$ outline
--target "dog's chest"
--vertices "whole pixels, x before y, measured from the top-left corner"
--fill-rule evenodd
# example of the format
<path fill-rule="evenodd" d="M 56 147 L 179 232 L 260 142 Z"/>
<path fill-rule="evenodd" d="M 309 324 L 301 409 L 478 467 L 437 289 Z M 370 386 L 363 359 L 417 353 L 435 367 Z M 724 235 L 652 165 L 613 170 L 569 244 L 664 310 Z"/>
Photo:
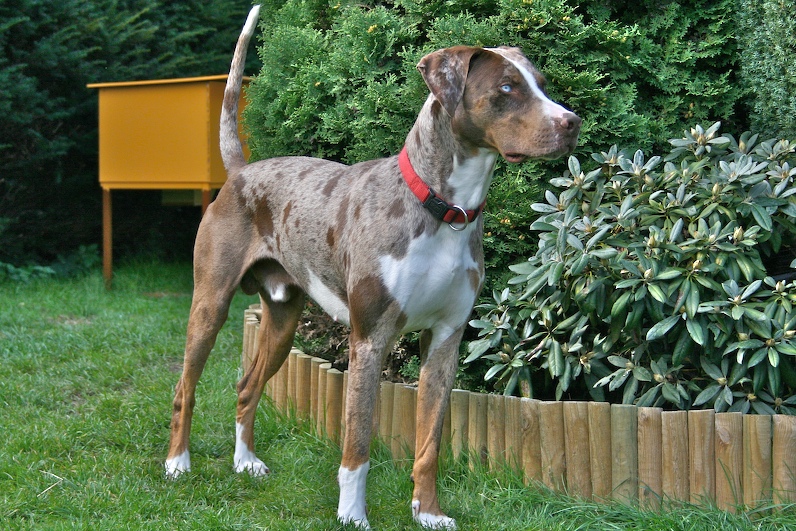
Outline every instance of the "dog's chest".
<path fill-rule="evenodd" d="M 482 266 L 473 255 L 470 243 L 470 229 L 465 232 L 456 232 L 445 226 L 432 235 L 423 235 L 412 240 L 405 255 L 398 258 L 388 255 L 380 257 L 379 264 L 382 281 L 390 294 L 399 304 L 407 318 L 407 323 L 403 331 L 416 330 L 430 328 L 441 321 L 453 327 L 459 326 L 469 315 L 482 279 Z"/>

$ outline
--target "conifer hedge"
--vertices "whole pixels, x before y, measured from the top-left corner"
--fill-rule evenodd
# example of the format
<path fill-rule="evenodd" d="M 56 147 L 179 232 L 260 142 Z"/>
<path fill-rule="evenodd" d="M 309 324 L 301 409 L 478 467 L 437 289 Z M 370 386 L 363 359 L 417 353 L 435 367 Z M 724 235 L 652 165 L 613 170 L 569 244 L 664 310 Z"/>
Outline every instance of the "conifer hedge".
<path fill-rule="evenodd" d="M 732 125 L 741 90 L 735 81 L 736 52 L 732 0 L 682 2 L 573 2 L 566 0 L 428 1 L 410 0 L 343 2 L 285 0 L 265 6 L 259 54 L 264 67 L 248 92 L 251 102 L 244 117 L 255 159 L 288 154 L 314 155 L 351 163 L 398 152 L 428 92 L 414 66 L 421 57 L 434 49 L 458 44 L 519 46 L 548 78 L 550 96 L 577 112 L 584 120 L 579 153 L 589 153 L 613 144 L 647 150 L 664 145 L 669 136 L 695 122 L 719 119 Z M 506 277 L 507 266 L 530 254 L 534 246 L 527 236 L 532 200 L 543 191 L 551 173 L 561 173 L 564 162 L 542 163 L 533 161 L 520 166 L 499 165 L 487 205 L 485 242 L 489 280 Z"/>

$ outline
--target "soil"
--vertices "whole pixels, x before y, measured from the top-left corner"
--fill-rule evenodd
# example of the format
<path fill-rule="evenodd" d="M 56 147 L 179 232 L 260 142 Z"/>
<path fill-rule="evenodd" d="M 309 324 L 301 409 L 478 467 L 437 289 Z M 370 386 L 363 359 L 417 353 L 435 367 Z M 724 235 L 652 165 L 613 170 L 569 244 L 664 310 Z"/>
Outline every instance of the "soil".
<path fill-rule="evenodd" d="M 343 371 L 348 368 L 349 331 L 348 327 L 335 321 L 313 302 L 309 302 L 297 327 L 298 344 L 306 354 L 322 358 L 332 363 L 334 368 Z M 412 335 L 401 337 L 388 355 L 383 372 L 383 378 L 388 381 L 407 383 L 412 383 L 412 378 L 401 375 L 400 370 L 412 356 L 419 356 L 419 348 L 417 342 L 417 338 Z"/>

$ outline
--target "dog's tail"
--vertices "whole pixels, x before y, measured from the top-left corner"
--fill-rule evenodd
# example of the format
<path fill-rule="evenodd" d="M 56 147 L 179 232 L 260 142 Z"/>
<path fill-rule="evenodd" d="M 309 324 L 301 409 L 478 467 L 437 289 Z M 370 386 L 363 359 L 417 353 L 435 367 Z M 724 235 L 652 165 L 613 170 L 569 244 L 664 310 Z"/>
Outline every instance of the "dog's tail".
<path fill-rule="evenodd" d="M 251 10 L 237 42 L 224 94 L 224 98 L 221 112 L 220 129 L 220 149 L 224 165 L 228 172 L 236 168 L 243 167 L 246 163 L 238 133 L 238 103 L 241 91 L 243 72 L 249 43 L 256 29 L 261 5 L 255 5 Z"/>

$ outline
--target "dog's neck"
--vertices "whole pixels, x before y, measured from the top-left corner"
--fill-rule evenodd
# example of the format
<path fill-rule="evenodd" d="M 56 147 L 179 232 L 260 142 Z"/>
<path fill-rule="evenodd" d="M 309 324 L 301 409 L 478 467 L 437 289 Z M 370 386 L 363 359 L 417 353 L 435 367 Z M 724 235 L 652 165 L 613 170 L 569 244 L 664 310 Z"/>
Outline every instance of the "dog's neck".
<path fill-rule="evenodd" d="M 430 94 L 406 140 L 406 148 L 415 170 L 424 181 L 449 203 L 458 205 L 465 209 L 475 209 L 485 201 L 491 180 L 497 155 L 494 151 L 476 147 L 467 149 L 461 139 L 457 138 L 453 130 L 451 117 L 445 112 L 434 97 Z"/>

